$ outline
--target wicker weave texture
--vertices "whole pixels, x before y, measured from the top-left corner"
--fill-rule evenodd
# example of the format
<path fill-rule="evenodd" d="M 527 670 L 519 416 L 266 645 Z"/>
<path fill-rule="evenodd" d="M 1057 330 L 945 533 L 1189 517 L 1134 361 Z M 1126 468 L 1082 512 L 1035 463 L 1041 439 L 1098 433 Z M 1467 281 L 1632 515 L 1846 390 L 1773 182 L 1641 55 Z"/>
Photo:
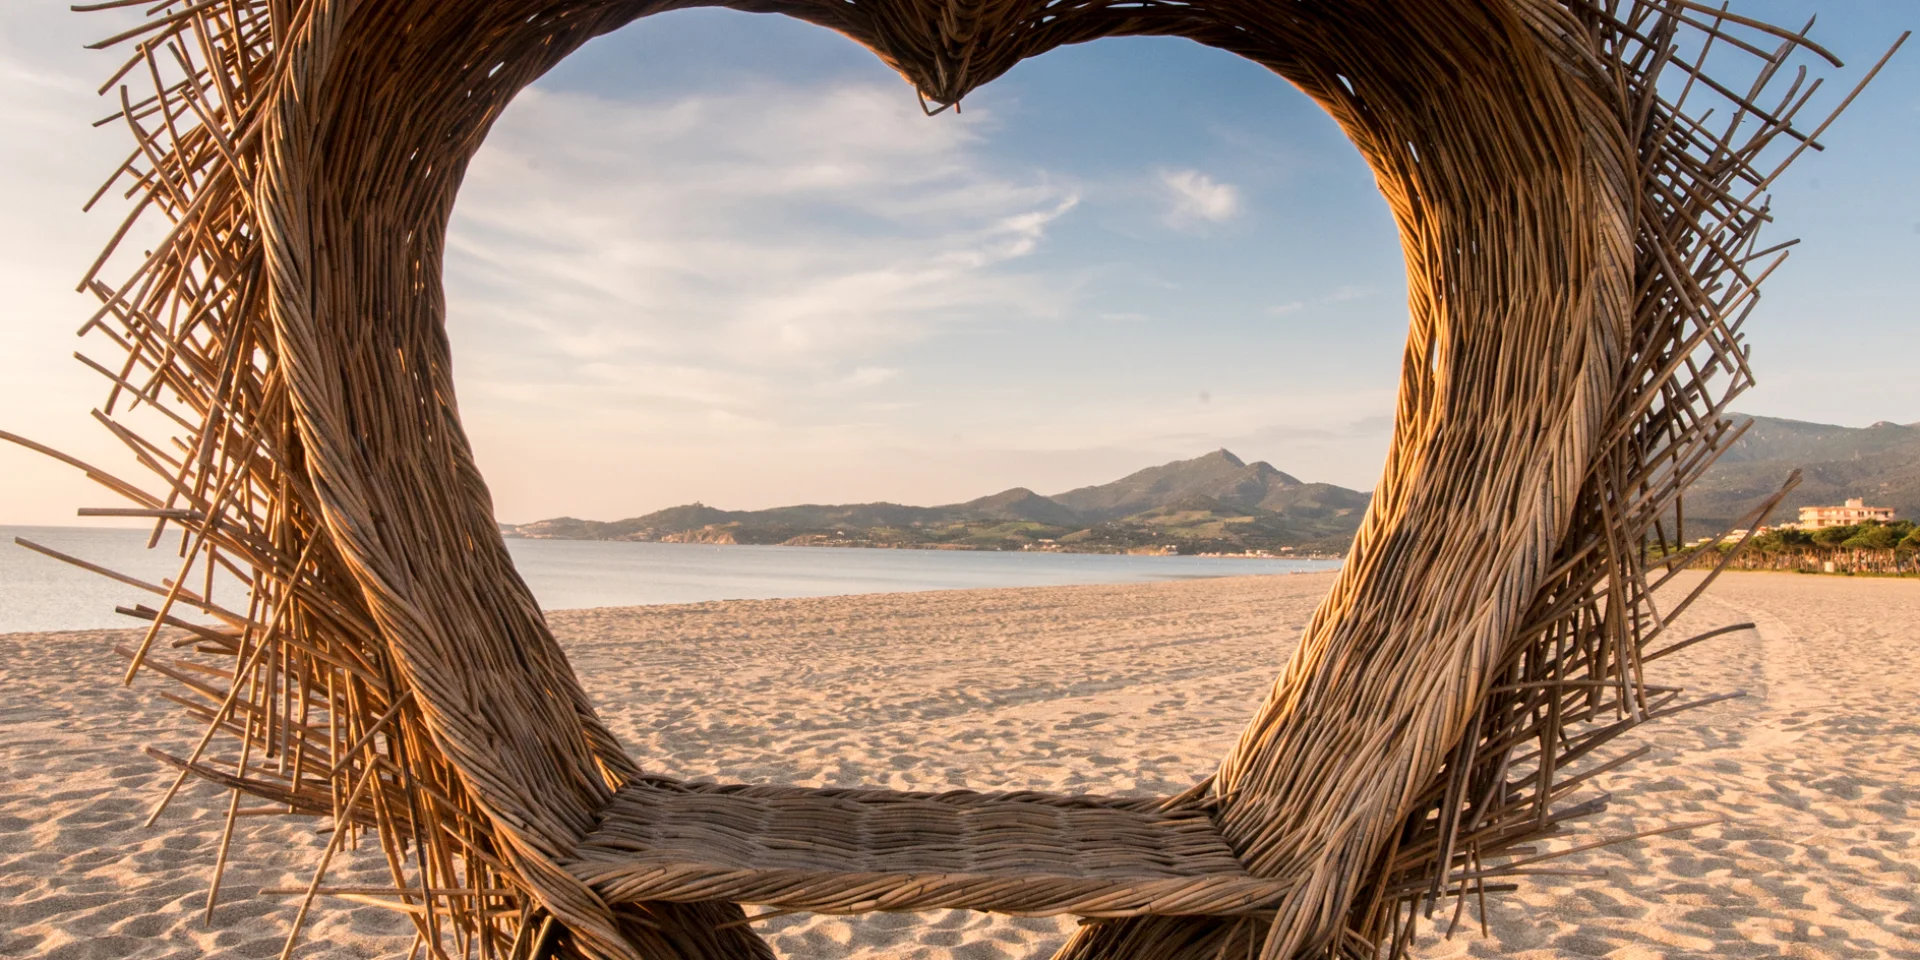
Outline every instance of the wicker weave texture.
<path fill-rule="evenodd" d="M 1164 809 L 1165 802 L 1027 793 L 926 793 L 641 781 L 624 786 L 604 815 L 600 827 L 580 844 L 569 869 L 611 902 L 658 900 L 722 900 L 831 913 L 964 907 L 1030 915 L 1244 914 L 1274 907 L 1291 885 L 1249 875 L 1204 807 L 1191 804 Z"/>
<path fill-rule="evenodd" d="M 1526 861 L 1516 850 L 1597 806 L 1577 793 L 1593 772 L 1573 767 L 1625 730 L 1690 704 L 1647 668 L 1679 645 L 1653 592 L 1673 571 L 1645 559 L 1681 533 L 1682 493 L 1738 435 L 1727 405 L 1752 382 L 1739 327 L 1784 252 L 1758 243 L 1772 183 L 1825 129 L 1798 119 L 1820 81 L 1792 61 L 1830 56 L 1802 35 L 1685 0 L 1141 0 L 731 0 L 734 9 L 787 14 L 837 30 L 875 51 L 935 110 L 1052 47 L 1121 35 L 1180 36 L 1248 58 L 1302 89 L 1338 121 L 1374 174 L 1399 229 L 1408 272 L 1410 325 L 1388 462 L 1348 561 L 1278 681 L 1215 776 L 1193 790 L 1238 864 L 1173 883 L 1161 906 L 1249 876 L 1283 893 L 1261 917 L 1118 917 L 1084 925 L 1061 959 L 1194 960 L 1399 952 L 1435 898 L 1476 894 Z M 394 886 L 377 899 L 406 914 L 429 955 L 711 959 L 771 956 L 730 902 L 687 902 L 740 859 L 714 844 L 685 877 L 620 888 L 646 871 L 650 847 L 602 857 L 624 829 L 659 838 L 632 802 L 643 771 L 598 718 L 502 544 L 455 402 L 440 274 L 446 227 L 466 164 L 514 94 L 592 37 L 684 4 L 659 0 L 108 0 L 96 9 L 144 8 L 146 18 L 100 44 L 131 52 L 103 87 L 133 146 L 108 183 L 136 206 L 84 279 L 102 306 L 81 330 L 109 395 L 96 413 L 147 479 L 64 458 L 128 503 L 99 513 L 148 519 L 180 557 L 179 573 L 126 613 L 149 625 L 127 671 L 164 676 L 202 731 L 171 763 L 234 790 L 209 905 L 245 793 L 335 825 L 290 927 L 289 951 L 349 840 L 389 866 Z M 1028 862 L 1019 875 L 941 872 L 961 854 L 931 844 L 918 861 L 864 844 L 860 817 L 819 819 L 816 843 L 900 874 L 791 869 L 770 810 L 750 879 L 781 874 L 780 903 L 908 904 L 918 876 L 953 877 L 951 902 L 1024 913 L 1068 900 L 1036 851 L 1089 824 L 973 836 L 966 864 Z M 768 805 L 811 817 L 820 793 L 774 801 L 746 791 L 709 810 L 717 824 Z M 214 596 L 216 568 L 239 575 L 244 594 Z M 120 249 L 136 225 L 158 227 L 159 239 Z"/>

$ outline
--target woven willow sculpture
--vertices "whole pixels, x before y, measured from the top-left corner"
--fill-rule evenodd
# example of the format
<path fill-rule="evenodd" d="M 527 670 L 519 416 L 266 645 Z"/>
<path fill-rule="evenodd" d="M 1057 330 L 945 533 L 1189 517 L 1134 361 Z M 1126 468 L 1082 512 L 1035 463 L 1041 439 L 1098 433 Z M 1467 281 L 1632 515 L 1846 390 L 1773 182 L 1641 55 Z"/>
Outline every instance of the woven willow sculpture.
<path fill-rule="evenodd" d="M 407 913 L 432 956 L 632 958 L 770 957 L 739 905 L 836 912 L 957 907 L 1090 917 L 1060 956 L 1141 960 L 1372 955 L 1408 943 L 1419 908 L 1529 870 L 1512 849 L 1598 807 L 1568 800 L 1580 783 L 1632 755 L 1595 765 L 1594 750 L 1625 729 L 1687 705 L 1644 677 L 1671 611 L 1655 607 L 1644 545 L 1679 536 L 1679 494 L 1738 433 L 1723 413 L 1750 378 L 1737 331 L 1775 257 L 1755 244 L 1769 183 L 1819 134 L 1793 125 L 1818 83 L 1780 70 L 1805 38 L 1681 0 L 1139 0 L 732 0 L 721 5 L 804 18 L 864 43 L 942 109 L 1027 56 L 1110 35 L 1180 35 L 1261 63 L 1317 100 L 1369 162 L 1397 220 L 1409 273 L 1411 326 L 1388 466 L 1347 562 L 1271 694 L 1214 776 L 1178 797 L 1154 799 L 808 789 L 681 782 L 645 773 L 597 717 L 506 552 L 453 403 L 441 281 L 445 228 L 465 166 L 513 95 L 591 37 L 684 3 L 626 0 L 204 0 L 158 3 L 143 24 L 105 42 L 134 52 L 106 84 L 136 145 L 113 181 L 164 234 L 118 283 L 102 278 L 112 247 L 84 281 L 104 304 L 85 329 L 125 354 L 93 365 L 113 386 L 98 416 L 153 476 L 141 486 L 73 461 L 134 506 L 97 511 L 178 529 L 182 571 L 130 614 L 151 624 L 129 667 L 166 676 L 205 733 L 170 764 L 233 791 L 336 826 L 292 925 L 331 895 L 383 902 Z M 327 888 L 327 868 L 347 839 L 365 836 L 392 870 L 391 890 Z M 150 440 L 121 423 L 133 408 L 158 409 L 178 433 Z M 1722 82 L 1704 70 L 1705 48 L 1757 76 Z M 244 596 L 212 596 L 216 568 L 245 581 Z M 1712 128 L 1691 104 L 1704 98 L 1725 111 Z"/>

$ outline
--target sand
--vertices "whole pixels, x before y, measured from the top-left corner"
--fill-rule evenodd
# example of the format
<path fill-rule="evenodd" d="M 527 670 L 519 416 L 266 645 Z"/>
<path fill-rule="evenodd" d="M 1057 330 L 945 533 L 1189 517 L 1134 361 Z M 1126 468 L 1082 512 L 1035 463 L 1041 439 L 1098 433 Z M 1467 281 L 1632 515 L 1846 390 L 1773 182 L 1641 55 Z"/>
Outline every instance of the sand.
<path fill-rule="evenodd" d="M 946 592 L 556 612 L 551 619 L 597 703 L 638 758 L 668 773 L 773 782 L 1143 793 L 1177 792 L 1209 772 L 1264 692 L 1328 583 L 1328 574 L 1133 585 Z M 1665 660 L 1655 676 L 1703 691 L 1746 690 L 1750 696 L 1672 718 L 1633 736 L 1656 752 L 1600 780 L 1615 806 L 1582 824 L 1583 833 L 1621 833 L 1724 815 L 1733 823 L 1579 854 L 1563 862 L 1606 871 L 1606 880 L 1537 878 L 1491 902 L 1484 936 L 1473 908 L 1454 937 L 1422 936 L 1420 957 L 1749 956 L 1920 958 L 1920 667 L 1912 651 L 1920 618 L 1920 582 L 1733 573 L 1677 629 L 1758 624 Z M 242 822 L 214 926 L 199 923 L 226 795 L 194 785 L 151 830 L 140 825 L 167 777 L 138 751 L 146 741 L 177 748 L 194 734 L 151 680 L 121 689 L 110 647 L 125 635 L 97 631 L 0 637 L 0 956 L 63 958 L 274 956 L 292 910 L 286 899 L 250 897 L 259 887 L 301 884 L 322 847 L 313 822 L 270 817 Z M 782 957 L 953 960 L 1047 957 L 1075 922 L 938 912 L 853 918 L 790 916 L 759 925 Z M 410 936 L 393 916 L 368 906 L 320 912 L 300 957 L 392 956 L 405 951 Z M 335 882 L 381 882 L 372 856 L 349 860 Z"/>

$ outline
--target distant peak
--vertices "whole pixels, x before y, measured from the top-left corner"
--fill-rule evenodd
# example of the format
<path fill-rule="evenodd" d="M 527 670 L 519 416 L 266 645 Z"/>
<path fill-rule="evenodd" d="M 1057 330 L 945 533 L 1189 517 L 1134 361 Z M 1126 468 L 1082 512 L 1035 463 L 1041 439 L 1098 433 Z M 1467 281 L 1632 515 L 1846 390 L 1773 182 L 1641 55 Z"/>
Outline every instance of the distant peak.
<path fill-rule="evenodd" d="M 1301 481 L 1294 477 L 1274 467 L 1266 461 L 1258 461 L 1250 465 L 1257 474 L 1264 478 L 1273 478 L 1279 480 L 1283 485 L 1294 486 L 1300 485 Z"/>
<path fill-rule="evenodd" d="M 1235 467 L 1243 467 L 1247 464 L 1226 448 L 1222 447 L 1202 458 L 1203 459 L 1217 459 L 1225 461 Z"/>
<path fill-rule="evenodd" d="M 1047 499 L 1025 487 L 1013 487 L 994 494 L 987 495 L 957 506 L 973 508 L 990 508 L 1014 505 Z"/>
<path fill-rule="evenodd" d="M 1035 498 L 1039 495 L 1027 487 L 1013 487 L 980 499 L 996 501 L 1008 501 Z"/>

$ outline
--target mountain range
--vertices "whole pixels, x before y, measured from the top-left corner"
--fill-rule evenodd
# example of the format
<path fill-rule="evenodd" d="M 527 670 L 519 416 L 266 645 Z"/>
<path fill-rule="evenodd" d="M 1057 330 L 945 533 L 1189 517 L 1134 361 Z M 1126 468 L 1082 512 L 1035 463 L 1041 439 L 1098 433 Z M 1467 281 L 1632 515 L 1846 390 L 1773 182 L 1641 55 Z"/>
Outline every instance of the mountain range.
<path fill-rule="evenodd" d="M 501 527 L 507 536 L 534 538 L 988 549 L 1050 549 L 1093 552 L 1160 551 L 1174 552 L 1341 551 L 1350 539 L 1369 500 L 1365 493 L 1325 483 L 1306 483 L 1263 462 L 1247 463 L 1223 448 L 1200 457 L 1150 467 L 1107 484 L 1084 487 L 1047 497 L 1021 486 L 963 503 L 924 507 L 895 504 L 799 505 L 751 511 L 731 511 L 695 503 L 609 523 L 565 517 Z"/>
<path fill-rule="evenodd" d="M 1687 537 L 1710 535 L 1734 525 L 1780 486 L 1794 469 L 1802 471 L 1802 483 L 1784 499 L 1768 520 L 1775 523 L 1794 520 L 1800 506 L 1842 504 L 1847 498 L 1863 498 L 1869 505 L 1893 507 L 1901 519 L 1920 519 L 1920 424 L 1901 424 L 1885 421 L 1859 428 L 1767 417 L 1753 417 L 1753 425 L 1686 494 Z"/>
<path fill-rule="evenodd" d="M 736 512 L 696 503 L 607 523 L 566 517 L 501 527 L 506 536 L 531 538 L 987 549 L 1037 549 L 1100 552 L 1344 552 L 1365 510 L 1369 494 L 1330 484 L 1304 482 L 1263 462 L 1247 463 L 1224 448 L 1205 455 L 1146 468 L 1115 481 L 1044 496 L 1021 486 L 963 503 L 924 507 L 885 503 L 792 506 Z M 1881 422 L 1862 429 L 1758 416 L 1751 427 L 1686 495 L 1687 537 L 1716 533 L 1734 525 L 1775 490 L 1794 469 L 1802 470 L 1802 483 L 1769 518 L 1774 522 L 1794 519 L 1798 506 L 1839 503 L 1852 496 L 1895 509 L 1904 518 L 1920 517 L 1920 424 Z"/>

